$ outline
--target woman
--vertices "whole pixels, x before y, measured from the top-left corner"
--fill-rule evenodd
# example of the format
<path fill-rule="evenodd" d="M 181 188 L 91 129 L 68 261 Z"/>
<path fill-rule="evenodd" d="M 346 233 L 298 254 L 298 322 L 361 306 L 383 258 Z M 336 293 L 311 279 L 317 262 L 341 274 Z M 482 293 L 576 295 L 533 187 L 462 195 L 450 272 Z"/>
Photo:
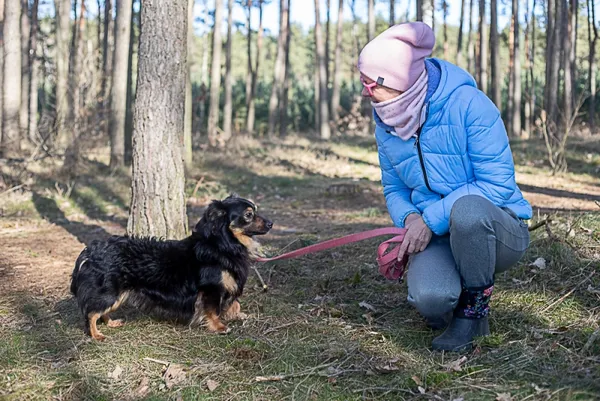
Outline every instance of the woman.
<path fill-rule="evenodd" d="M 358 67 L 364 88 L 362 94 L 371 99 L 376 125 L 376 136 L 382 173 L 382 181 L 387 207 L 395 225 L 408 229 L 400 250 L 400 260 L 407 252 L 411 257 L 407 274 L 408 298 L 433 329 L 446 328 L 445 332 L 432 341 L 435 350 L 460 351 L 471 348 L 474 337 L 489 335 L 488 315 L 495 275 L 515 265 L 521 258 L 529 245 L 528 227 L 524 221 L 531 218 L 532 210 L 516 184 L 514 166 L 507 135 L 499 111 L 483 92 L 477 89 L 475 81 L 467 72 L 448 62 L 429 57 L 435 44 L 434 34 L 427 24 L 416 22 L 393 26 L 367 44 L 359 56 Z"/>

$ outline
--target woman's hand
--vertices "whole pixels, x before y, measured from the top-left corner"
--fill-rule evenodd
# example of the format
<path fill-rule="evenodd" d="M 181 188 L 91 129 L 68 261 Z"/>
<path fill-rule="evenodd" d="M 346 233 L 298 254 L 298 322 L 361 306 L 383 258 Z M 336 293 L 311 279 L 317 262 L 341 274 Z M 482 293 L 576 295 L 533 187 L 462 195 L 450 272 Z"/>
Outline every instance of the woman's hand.
<path fill-rule="evenodd" d="M 398 260 L 401 261 L 407 253 L 411 255 L 415 253 L 423 251 L 429 243 L 432 237 L 432 232 L 425 223 L 420 215 L 413 213 L 406 217 L 405 222 L 405 227 L 407 231 L 399 250 Z"/>

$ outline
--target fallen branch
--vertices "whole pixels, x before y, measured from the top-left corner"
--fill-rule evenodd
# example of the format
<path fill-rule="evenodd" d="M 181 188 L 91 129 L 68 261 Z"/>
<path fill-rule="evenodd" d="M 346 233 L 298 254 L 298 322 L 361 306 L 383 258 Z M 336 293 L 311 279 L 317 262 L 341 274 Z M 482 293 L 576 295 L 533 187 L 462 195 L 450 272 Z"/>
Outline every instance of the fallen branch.
<path fill-rule="evenodd" d="M 197 182 L 192 194 L 191 198 L 195 198 L 196 194 L 203 182 L 205 177 L 203 175 Z"/>
<path fill-rule="evenodd" d="M 9 193 L 13 192 L 25 186 L 25 184 L 21 184 L 16 186 L 15 186 L 6 190 L 5 191 L 0 193 L 0 196 L 2 196 Z"/>
<path fill-rule="evenodd" d="M 532 232 L 552 222 L 553 221 L 549 218 L 539 222 L 528 228 L 528 232 Z"/>
<path fill-rule="evenodd" d="M 596 330 L 595 330 L 590 337 L 582 349 L 582 352 L 587 352 L 598 338 L 600 337 L 600 328 Z"/>
<path fill-rule="evenodd" d="M 164 361 L 147 357 L 144 357 L 146 358 L 142 358 L 146 361 L 148 361 L 164 365 L 164 366 L 168 366 L 171 364 L 168 362 Z"/>
<path fill-rule="evenodd" d="M 268 290 L 268 286 L 265 282 L 258 270 L 255 266 L 252 266 L 252 268 L 255 272 L 258 277 L 260 282 L 261 282 L 263 289 L 263 291 L 267 291 Z"/>
<path fill-rule="evenodd" d="M 568 292 L 560 298 L 549 305 L 540 312 L 540 313 L 544 313 L 555 306 L 561 303 L 575 291 L 579 286 L 583 284 L 591 278 L 595 273 L 595 271 L 593 271 L 590 275 L 576 285 Z"/>
<path fill-rule="evenodd" d="M 335 361 L 317 366 L 305 371 L 296 373 L 286 374 L 273 375 L 269 376 L 256 376 L 254 380 L 256 382 L 261 382 L 280 381 L 292 378 L 309 376 L 320 370 L 331 366 L 339 362 L 339 365 L 341 365 L 347 361 L 351 357 L 349 356 L 341 362 Z"/>
<path fill-rule="evenodd" d="M 291 322 L 282 325 L 271 328 L 264 331 L 263 334 L 264 335 L 274 332 L 283 328 L 285 328 L 293 325 L 297 323 L 295 322 Z"/>

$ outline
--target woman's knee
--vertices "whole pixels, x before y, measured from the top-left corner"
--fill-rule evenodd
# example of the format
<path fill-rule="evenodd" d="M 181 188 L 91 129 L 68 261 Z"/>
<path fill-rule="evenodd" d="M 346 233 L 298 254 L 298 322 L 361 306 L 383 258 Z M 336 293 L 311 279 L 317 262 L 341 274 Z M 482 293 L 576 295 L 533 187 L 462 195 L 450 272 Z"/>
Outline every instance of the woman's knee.
<path fill-rule="evenodd" d="M 488 200 L 478 195 L 465 195 L 454 202 L 450 215 L 450 233 L 470 234 L 477 235 L 479 230 L 483 228 L 488 228 L 490 224 L 490 208 L 496 207 Z"/>
<path fill-rule="evenodd" d="M 423 317 L 430 319 L 442 318 L 448 315 L 456 307 L 460 293 L 460 288 L 456 293 L 449 288 L 434 288 L 422 289 L 414 291 L 409 291 L 409 301 L 418 311 Z"/>

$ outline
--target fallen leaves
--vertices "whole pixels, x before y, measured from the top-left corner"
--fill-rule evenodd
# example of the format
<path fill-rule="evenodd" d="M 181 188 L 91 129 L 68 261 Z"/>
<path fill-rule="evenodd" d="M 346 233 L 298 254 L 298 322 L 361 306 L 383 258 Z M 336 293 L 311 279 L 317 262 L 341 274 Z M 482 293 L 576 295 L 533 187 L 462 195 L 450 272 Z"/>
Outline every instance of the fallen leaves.
<path fill-rule="evenodd" d="M 359 303 L 359 307 L 366 309 L 373 312 L 376 312 L 376 310 L 373 306 L 368 303 L 364 301 L 362 301 Z"/>
<path fill-rule="evenodd" d="M 215 391 L 219 384 L 217 381 L 210 379 L 208 379 L 206 383 L 207 389 L 211 392 Z"/>
<path fill-rule="evenodd" d="M 108 373 L 108 377 L 113 379 L 114 380 L 118 380 L 123 372 L 123 369 L 119 366 L 117 365 L 113 371 Z"/>
<path fill-rule="evenodd" d="M 453 372 L 458 372 L 462 371 L 462 366 L 467 360 L 467 358 L 468 357 L 464 356 L 456 360 L 450 362 L 444 365 L 443 366 L 450 372 L 455 371 Z"/>
<path fill-rule="evenodd" d="M 139 397 L 145 397 L 149 392 L 149 380 L 147 377 L 143 377 L 145 378 L 142 378 L 136 390 L 135 391 L 135 395 Z"/>
<path fill-rule="evenodd" d="M 163 375 L 163 379 L 167 388 L 170 389 L 174 386 L 184 381 L 186 377 L 186 373 L 183 366 L 176 364 L 170 364 L 165 371 Z"/>

